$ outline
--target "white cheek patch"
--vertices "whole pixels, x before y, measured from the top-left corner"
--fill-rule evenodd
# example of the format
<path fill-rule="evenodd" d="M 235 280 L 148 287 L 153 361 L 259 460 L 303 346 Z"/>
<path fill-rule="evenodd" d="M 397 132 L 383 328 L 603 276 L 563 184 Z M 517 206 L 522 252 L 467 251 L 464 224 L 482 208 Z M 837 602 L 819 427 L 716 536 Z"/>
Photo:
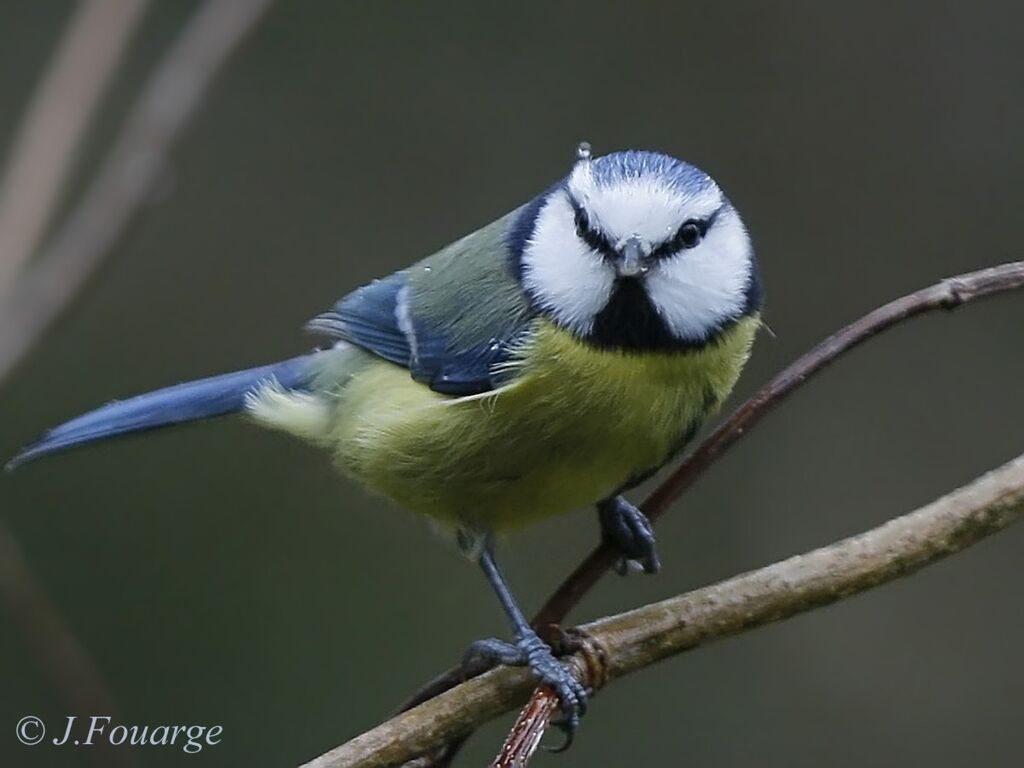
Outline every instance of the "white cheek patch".
<path fill-rule="evenodd" d="M 550 197 L 539 212 L 532 235 L 525 245 L 522 255 L 522 281 L 527 293 L 561 325 L 581 335 L 589 333 L 596 316 L 606 305 L 611 295 L 615 278 L 613 268 L 605 262 L 601 255 L 588 248 L 577 236 L 573 210 L 564 193 L 560 190 Z"/>
<path fill-rule="evenodd" d="M 721 323 L 741 314 L 746 303 L 746 292 L 751 278 L 752 262 L 750 240 L 738 215 L 731 207 L 720 214 L 700 245 L 658 262 L 647 276 L 646 287 L 651 301 L 671 332 L 677 337 L 697 341 L 705 340 Z"/>
<path fill-rule="evenodd" d="M 600 185 L 595 180 L 589 163 L 579 163 L 569 178 L 568 189 L 612 242 L 617 242 L 631 236 L 638 236 L 649 244 L 655 245 L 672 237 L 682 222 L 688 219 L 706 219 L 724 203 L 722 193 L 713 182 L 693 192 L 684 191 L 659 177 L 649 174 L 624 179 L 609 185 Z"/>

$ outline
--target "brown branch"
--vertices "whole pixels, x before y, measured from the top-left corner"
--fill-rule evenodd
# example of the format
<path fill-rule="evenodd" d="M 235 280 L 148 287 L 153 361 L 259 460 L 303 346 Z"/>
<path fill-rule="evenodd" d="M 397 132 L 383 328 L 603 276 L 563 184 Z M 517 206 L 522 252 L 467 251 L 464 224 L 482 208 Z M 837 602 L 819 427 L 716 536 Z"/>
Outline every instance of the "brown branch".
<path fill-rule="evenodd" d="M 23 117 L 11 146 L 6 170 L 0 185 L 0 286 L 8 287 L 34 253 L 70 176 L 71 166 L 98 105 L 116 73 L 116 65 L 127 48 L 150 0 L 86 0 L 75 10 Z"/>
<path fill-rule="evenodd" d="M 150 197 L 162 177 L 170 149 L 210 88 L 216 74 L 269 6 L 271 0 L 208 0 L 192 17 L 149 79 L 137 104 L 132 109 L 97 174 L 66 221 L 25 274 L 0 299 L 0 383 L 8 375 L 55 318 L 69 305 L 72 299 Z"/>
<path fill-rule="evenodd" d="M 656 520 L 717 460 L 767 414 L 808 380 L 851 349 L 907 319 L 936 310 L 951 310 L 971 301 L 1024 287 L 1024 261 L 1018 261 L 946 279 L 936 284 L 897 299 L 869 313 L 831 336 L 787 367 L 743 404 L 707 438 L 640 505 L 649 519 Z M 535 627 L 561 623 L 570 611 L 614 564 L 614 553 L 606 546 L 597 546 L 549 598 L 534 619 Z"/>
<path fill-rule="evenodd" d="M 640 506 L 651 519 L 656 521 L 712 465 L 733 445 L 766 415 L 803 384 L 849 350 L 907 319 L 936 310 L 950 310 L 977 299 L 1024 288 L 1024 260 L 953 277 L 895 300 L 862 317 L 831 336 L 787 367 L 745 402 L 712 432 Z M 540 631 L 562 622 L 569 612 L 612 566 L 616 555 L 607 546 L 599 545 L 580 564 L 551 596 L 534 618 L 533 625 Z M 460 668 L 451 668 L 421 687 L 400 709 L 405 711 L 449 690 L 465 678 Z M 447 765 L 462 746 L 462 737 L 441 748 L 426 765 L 435 768 Z"/>
<path fill-rule="evenodd" d="M 579 677 L 588 685 L 599 685 L 603 677 L 614 680 L 681 652 L 834 602 L 914 572 L 998 532 L 1024 516 L 1024 455 L 962 488 L 919 509 L 859 535 L 701 589 L 584 625 L 578 631 L 588 649 L 570 658 Z M 534 684 L 526 670 L 497 668 L 408 711 L 306 764 L 303 768 L 382 768 L 401 764 L 457 738 L 526 700 Z"/>

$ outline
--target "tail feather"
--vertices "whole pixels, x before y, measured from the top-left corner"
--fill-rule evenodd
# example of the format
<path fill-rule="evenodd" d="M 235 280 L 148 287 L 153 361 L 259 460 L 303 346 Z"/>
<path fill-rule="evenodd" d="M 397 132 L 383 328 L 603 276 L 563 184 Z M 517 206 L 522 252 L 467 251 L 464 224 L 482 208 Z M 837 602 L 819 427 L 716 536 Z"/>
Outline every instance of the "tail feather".
<path fill-rule="evenodd" d="M 284 388 L 302 388 L 309 375 L 309 355 L 278 363 L 184 383 L 140 395 L 124 401 L 115 401 L 71 420 L 49 431 L 38 441 L 24 449 L 5 466 L 9 470 L 29 461 L 91 442 L 135 432 L 233 413 L 243 408 L 246 395 L 262 383 L 273 380 Z"/>

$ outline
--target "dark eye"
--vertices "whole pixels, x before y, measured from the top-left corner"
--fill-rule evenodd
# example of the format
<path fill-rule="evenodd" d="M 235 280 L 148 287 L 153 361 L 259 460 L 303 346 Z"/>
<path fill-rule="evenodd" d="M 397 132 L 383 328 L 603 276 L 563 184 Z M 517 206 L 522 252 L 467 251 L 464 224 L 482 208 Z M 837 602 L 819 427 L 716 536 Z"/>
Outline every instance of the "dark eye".
<path fill-rule="evenodd" d="M 677 233 L 678 240 L 682 247 L 687 248 L 693 248 L 700 242 L 704 233 L 702 227 L 696 222 L 690 221 L 683 224 Z"/>
<path fill-rule="evenodd" d="M 719 211 L 715 211 L 708 218 L 700 219 L 690 219 L 684 222 L 671 238 L 663 242 L 652 252 L 651 257 L 657 259 L 668 257 L 676 254 L 680 251 L 696 247 L 703 239 L 714 223 Z"/>

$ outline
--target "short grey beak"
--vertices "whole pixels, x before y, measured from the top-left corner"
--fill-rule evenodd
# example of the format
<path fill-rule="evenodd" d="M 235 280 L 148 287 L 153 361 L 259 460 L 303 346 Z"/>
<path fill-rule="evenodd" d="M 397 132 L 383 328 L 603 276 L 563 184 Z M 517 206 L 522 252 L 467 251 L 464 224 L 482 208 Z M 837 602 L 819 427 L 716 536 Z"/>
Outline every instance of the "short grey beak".
<path fill-rule="evenodd" d="M 620 257 L 616 267 L 620 277 L 634 277 L 647 271 L 646 254 L 642 244 L 638 238 L 632 237 L 627 239 L 620 252 Z"/>

